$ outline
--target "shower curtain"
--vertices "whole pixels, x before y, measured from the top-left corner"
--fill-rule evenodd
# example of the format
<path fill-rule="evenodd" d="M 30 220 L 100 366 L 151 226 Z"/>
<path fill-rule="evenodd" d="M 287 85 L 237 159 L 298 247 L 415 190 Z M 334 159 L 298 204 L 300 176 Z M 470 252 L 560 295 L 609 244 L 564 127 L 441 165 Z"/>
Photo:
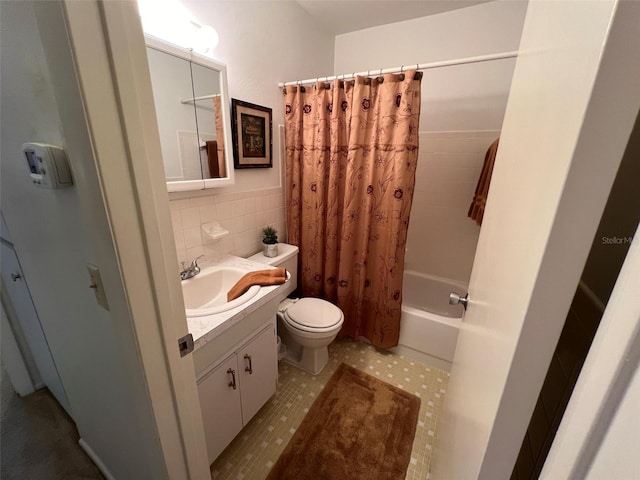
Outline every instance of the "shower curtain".
<path fill-rule="evenodd" d="M 320 82 L 311 87 L 285 87 L 286 188 L 288 242 L 299 246 L 299 286 L 303 295 L 322 297 L 338 305 L 344 312 L 345 320 L 339 336 L 364 337 L 377 347 L 388 348 L 398 344 L 402 295 L 402 278 L 407 232 L 414 187 L 418 150 L 418 131 L 420 108 L 420 73 L 411 70 L 399 75 L 390 74 L 375 78 L 358 77 L 352 82 L 335 81 L 331 84 Z"/>

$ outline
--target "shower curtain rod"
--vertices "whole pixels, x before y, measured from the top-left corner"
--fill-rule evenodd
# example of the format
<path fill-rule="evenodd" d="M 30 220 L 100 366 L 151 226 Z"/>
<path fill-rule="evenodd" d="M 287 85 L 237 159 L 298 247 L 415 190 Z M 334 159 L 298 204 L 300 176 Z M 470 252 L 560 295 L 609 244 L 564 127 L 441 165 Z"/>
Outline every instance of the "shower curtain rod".
<path fill-rule="evenodd" d="M 383 69 L 377 69 L 361 72 L 323 77 L 318 77 L 304 80 L 284 82 L 277 84 L 281 88 L 293 85 L 303 85 L 312 84 L 318 81 L 331 81 L 337 79 L 351 79 L 357 76 L 363 76 L 380 75 L 390 73 L 400 73 L 404 71 L 412 69 L 419 70 L 424 70 L 450 66 L 476 63 L 503 59 L 514 58 L 518 56 L 518 51 L 509 51 L 500 53 L 455 59 L 428 63 L 404 65 L 400 67 L 396 67 Z"/>
<path fill-rule="evenodd" d="M 210 94 L 212 95 L 208 95 L 196 97 L 191 97 L 182 99 L 181 102 L 182 104 L 193 103 L 196 101 L 215 98 L 220 96 L 220 94 Z"/>

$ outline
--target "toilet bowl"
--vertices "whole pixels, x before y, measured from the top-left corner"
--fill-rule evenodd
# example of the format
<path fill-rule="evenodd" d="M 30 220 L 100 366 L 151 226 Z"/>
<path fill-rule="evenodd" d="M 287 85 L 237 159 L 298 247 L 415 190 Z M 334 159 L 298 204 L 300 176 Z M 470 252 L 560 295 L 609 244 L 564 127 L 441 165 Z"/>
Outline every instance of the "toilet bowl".
<path fill-rule="evenodd" d="M 277 267 L 285 267 L 291 276 L 289 282 L 281 287 L 280 291 L 283 299 L 279 305 L 278 318 L 278 333 L 286 350 L 284 360 L 315 375 L 322 370 L 328 361 L 328 346 L 336 337 L 341 328 L 344 321 L 343 312 L 336 306 L 325 300 L 314 298 L 289 299 L 285 297 L 293 292 L 297 286 L 298 246 L 279 243 L 278 248 L 279 254 L 275 257 L 265 257 L 261 252 L 251 256 L 249 260 Z"/>
<path fill-rule="evenodd" d="M 314 375 L 320 373 L 328 361 L 328 346 L 336 337 L 341 328 L 344 321 L 343 313 L 339 308 L 327 301 L 316 298 L 303 298 L 299 299 L 286 299 L 280 304 L 278 314 L 278 324 L 279 332 L 287 339 L 282 341 L 287 345 L 287 350 L 284 360 Z"/>

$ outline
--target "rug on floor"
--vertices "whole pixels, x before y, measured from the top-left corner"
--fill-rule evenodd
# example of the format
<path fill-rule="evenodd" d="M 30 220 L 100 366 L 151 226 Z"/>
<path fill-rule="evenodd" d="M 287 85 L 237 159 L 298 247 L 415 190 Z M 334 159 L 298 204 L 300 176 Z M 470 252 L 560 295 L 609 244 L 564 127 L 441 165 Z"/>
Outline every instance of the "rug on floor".
<path fill-rule="evenodd" d="M 314 403 L 269 474 L 268 480 L 307 479 L 341 480 L 347 478 L 355 480 L 374 479 L 404 479 L 410 459 L 420 404 L 418 397 L 343 363 L 337 369 Z"/>

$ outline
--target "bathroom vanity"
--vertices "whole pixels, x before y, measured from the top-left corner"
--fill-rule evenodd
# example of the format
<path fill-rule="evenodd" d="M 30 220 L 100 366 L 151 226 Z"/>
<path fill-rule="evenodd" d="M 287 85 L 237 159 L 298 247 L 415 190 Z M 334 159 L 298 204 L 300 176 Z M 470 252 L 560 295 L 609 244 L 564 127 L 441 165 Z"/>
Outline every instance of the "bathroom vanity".
<path fill-rule="evenodd" d="M 211 464 L 276 391 L 278 371 L 276 323 L 276 313 L 285 285 L 261 287 L 256 295 L 242 305 L 211 315 L 187 318 L 189 329 L 194 338 L 195 350 L 193 354 L 209 462 Z M 265 265 L 232 256 L 227 256 L 215 264 L 253 271 L 265 269 Z M 203 272 L 208 268 L 204 263 Z"/>

